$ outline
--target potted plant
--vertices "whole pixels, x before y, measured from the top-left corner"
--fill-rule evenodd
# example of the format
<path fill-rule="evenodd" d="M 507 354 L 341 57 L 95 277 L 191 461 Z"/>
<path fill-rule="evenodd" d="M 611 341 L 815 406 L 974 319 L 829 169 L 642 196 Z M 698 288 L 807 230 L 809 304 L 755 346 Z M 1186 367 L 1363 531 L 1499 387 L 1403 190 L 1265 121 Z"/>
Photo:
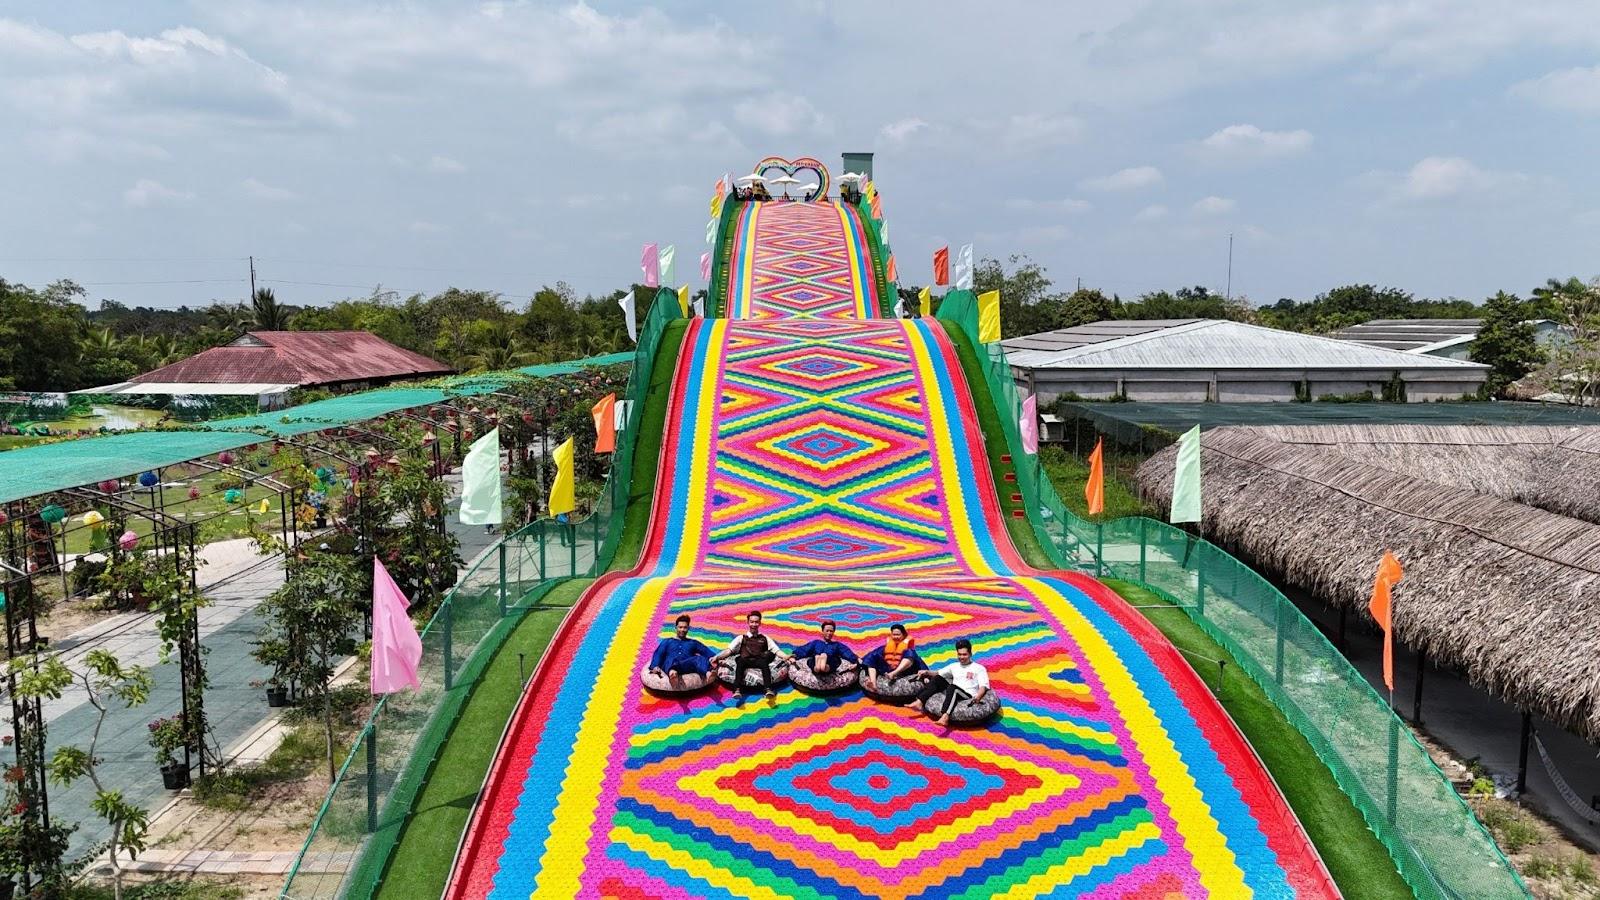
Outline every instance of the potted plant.
<path fill-rule="evenodd" d="M 288 641 L 274 636 L 268 636 L 256 642 L 251 654 L 259 663 L 271 667 L 272 673 L 266 680 L 252 682 L 253 687 L 265 687 L 268 705 L 272 708 L 280 708 L 290 705 L 289 690 L 286 683 L 293 660 L 290 653 Z"/>
<path fill-rule="evenodd" d="M 178 761 L 175 754 L 185 746 L 183 723 L 179 715 L 152 720 L 148 725 L 150 745 L 157 751 L 164 785 L 168 790 L 179 790 L 190 786 L 190 773 L 186 765 Z"/>

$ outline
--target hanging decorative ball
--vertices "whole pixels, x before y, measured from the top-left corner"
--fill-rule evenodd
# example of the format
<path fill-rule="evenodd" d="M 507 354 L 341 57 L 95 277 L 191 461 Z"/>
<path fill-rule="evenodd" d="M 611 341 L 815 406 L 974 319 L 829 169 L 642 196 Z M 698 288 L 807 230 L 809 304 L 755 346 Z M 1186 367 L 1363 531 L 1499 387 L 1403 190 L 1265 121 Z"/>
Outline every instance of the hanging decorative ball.
<path fill-rule="evenodd" d="M 105 517 L 97 510 L 90 510 L 82 516 L 82 523 L 92 528 L 99 528 L 104 526 Z"/>
<path fill-rule="evenodd" d="M 329 484 L 334 476 L 333 470 L 326 466 L 318 467 L 315 472 L 317 480 L 325 484 Z"/>
<path fill-rule="evenodd" d="M 229 488 L 224 493 L 224 501 L 231 504 L 238 503 L 242 499 L 243 493 L 239 488 Z"/>
<path fill-rule="evenodd" d="M 66 517 L 66 510 L 62 507 L 56 504 L 50 504 L 43 507 L 39 510 L 39 515 L 42 520 L 48 524 L 55 524 L 60 522 Z"/>
<path fill-rule="evenodd" d="M 230 465 L 234 462 L 234 455 L 229 451 L 222 451 L 217 455 L 217 460 L 220 464 L 225 466 Z"/>
<path fill-rule="evenodd" d="M 188 490 L 188 500 L 198 500 L 200 496 L 200 489 L 196 486 L 190 486 Z"/>
<path fill-rule="evenodd" d="M 529 411 L 524 411 L 521 415 L 522 421 L 526 424 L 532 424 L 534 420 L 533 412 Z"/>
<path fill-rule="evenodd" d="M 398 456 L 391 455 L 386 462 L 390 467 L 397 467 L 402 463 Z"/>
<path fill-rule="evenodd" d="M 141 486 L 148 488 L 155 487 L 159 482 L 159 477 L 152 471 L 147 471 L 138 475 L 138 481 Z"/>
<path fill-rule="evenodd" d="M 0 525 L 6 524 L 9 520 L 9 516 L 2 510 L 0 510 Z"/>
<path fill-rule="evenodd" d="M 120 548 L 125 551 L 131 550 L 135 548 L 139 542 L 139 535 L 131 530 L 127 530 L 120 535 L 118 542 Z"/>
<path fill-rule="evenodd" d="M 431 429 L 424 432 L 421 439 L 424 446 L 429 446 L 436 442 L 438 436 Z"/>
<path fill-rule="evenodd" d="M 120 489 L 120 482 L 115 479 L 108 479 L 100 482 L 98 486 L 100 491 L 107 494 L 114 493 Z"/>

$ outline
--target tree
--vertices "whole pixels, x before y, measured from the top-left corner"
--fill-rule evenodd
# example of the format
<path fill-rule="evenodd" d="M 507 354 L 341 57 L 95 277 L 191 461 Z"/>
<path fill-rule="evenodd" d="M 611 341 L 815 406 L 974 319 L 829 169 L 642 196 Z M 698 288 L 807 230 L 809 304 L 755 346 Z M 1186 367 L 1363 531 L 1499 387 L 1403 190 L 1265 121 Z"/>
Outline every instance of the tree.
<path fill-rule="evenodd" d="M 74 301 L 84 295 L 83 289 L 70 281 L 59 281 L 40 291 L 0 281 L 0 379 L 9 379 L 16 389 L 26 391 L 66 391 L 82 386 L 80 344 L 87 332 L 85 310 Z"/>
<path fill-rule="evenodd" d="M 254 330 L 265 331 L 284 331 L 289 330 L 291 315 L 290 311 L 278 303 L 272 288 L 257 288 L 251 298 L 251 306 Z"/>
<path fill-rule="evenodd" d="M 263 641 L 281 641 L 290 648 L 285 676 L 299 683 L 308 698 L 321 701 L 325 732 L 325 752 L 330 782 L 336 778 L 335 738 L 329 685 L 336 662 L 355 651 L 365 579 L 358 569 L 366 560 L 349 554 L 315 551 L 287 560 L 284 584 L 262 603 L 263 624 L 260 636 Z"/>
<path fill-rule="evenodd" d="M 1559 318 L 1567 329 L 1566 339 L 1558 344 L 1552 352 L 1547 382 L 1549 388 L 1562 394 L 1572 403 L 1592 406 L 1600 397 L 1600 277 L 1585 284 L 1574 278 L 1565 283 L 1547 282 L 1553 288 L 1536 302 L 1550 305 L 1559 310 Z"/>
<path fill-rule="evenodd" d="M 1480 329 L 1472 346 L 1472 361 L 1489 365 L 1491 369 L 1485 383 L 1485 390 L 1490 396 L 1501 397 L 1512 383 L 1522 378 L 1544 361 L 1545 356 L 1537 344 L 1534 327 L 1527 319 L 1527 304 L 1517 296 L 1500 291 L 1484 303 Z"/>
<path fill-rule="evenodd" d="M 1065 298 L 1061 305 L 1060 316 L 1056 328 L 1068 328 L 1099 321 L 1116 318 L 1115 303 L 1096 288 L 1079 288 Z"/>
<path fill-rule="evenodd" d="M 977 263 L 974 273 L 974 291 L 980 294 L 994 290 L 1000 291 L 1001 324 L 1004 335 L 1026 335 L 1050 330 L 1059 327 L 1062 296 L 1050 293 L 1053 283 L 1043 268 L 1024 255 L 1009 256 L 1010 271 L 996 259 L 986 258 Z"/>

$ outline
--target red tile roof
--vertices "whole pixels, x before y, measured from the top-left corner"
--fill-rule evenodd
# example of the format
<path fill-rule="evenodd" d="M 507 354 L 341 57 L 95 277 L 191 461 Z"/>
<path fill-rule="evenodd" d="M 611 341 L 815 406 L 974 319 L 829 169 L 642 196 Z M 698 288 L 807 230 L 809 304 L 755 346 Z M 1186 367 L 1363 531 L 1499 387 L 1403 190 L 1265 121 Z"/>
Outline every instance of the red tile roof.
<path fill-rule="evenodd" d="M 251 331 L 228 345 L 212 348 L 178 362 L 135 377 L 133 382 L 163 382 L 324 385 L 348 382 L 434 376 L 451 373 L 453 369 L 443 363 L 398 347 L 366 331 Z"/>

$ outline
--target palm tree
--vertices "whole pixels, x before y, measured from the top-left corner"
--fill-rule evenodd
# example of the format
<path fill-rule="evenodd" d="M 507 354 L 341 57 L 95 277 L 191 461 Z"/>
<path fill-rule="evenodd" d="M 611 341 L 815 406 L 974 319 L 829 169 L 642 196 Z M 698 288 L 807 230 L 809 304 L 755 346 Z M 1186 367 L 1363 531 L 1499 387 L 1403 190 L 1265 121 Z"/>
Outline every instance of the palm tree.
<path fill-rule="evenodd" d="M 292 313 L 277 303 L 273 290 L 269 288 L 259 288 L 252 294 L 251 303 L 254 320 L 254 330 L 267 331 L 283 331 L 288 330 Z"/>
<path fill-rule="evenodd" d="M 523 350 L 517 334 L 504 322 L 491 323 L 483 330 L 477 350 L 465 357 L 465 362 L 472 372 L 498 371 L 516 368 L 526 364 L 532 355 Z"/>

